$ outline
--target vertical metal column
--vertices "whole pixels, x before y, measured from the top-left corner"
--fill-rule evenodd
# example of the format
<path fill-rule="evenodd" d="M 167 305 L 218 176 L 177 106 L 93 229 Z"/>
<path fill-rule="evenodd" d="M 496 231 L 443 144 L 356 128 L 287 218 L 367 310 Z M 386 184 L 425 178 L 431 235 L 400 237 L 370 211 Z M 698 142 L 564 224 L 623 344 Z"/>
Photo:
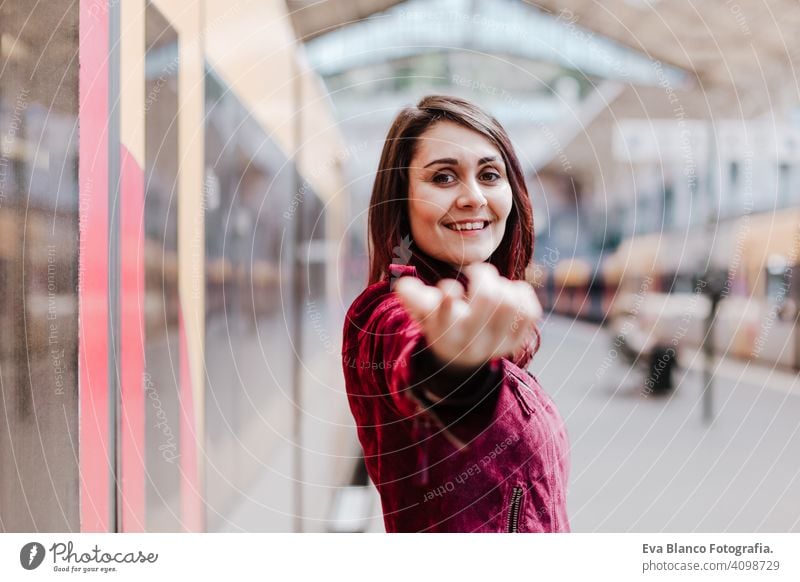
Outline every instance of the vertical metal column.
<path fill-rule="evenodd" d="M 120 505 L 119 500 L 121 493 L 119 484 L 120 466 L 120 457 L 118 447 L 120 440 L 119 430 L 120 382 L 120 324 L 120 159 L 121 136 L 120 113 L 120 2 L 109 2 L 109 44 L 108 169 L 108 193 L 109 197 L 108 216 L 108 356 L 109 456 L 113 460 L 111 464 L 112 476 L 110 483 L 111 490 L 110 531 L 118 532 L 121 521 L 119 513 Z"/>
<path fill-rule="evenodd" d="M 292 380 L 293 420 L 292 428 L 293 434 L 293 494 L 294 532 L 303 532 L 303 516 L 302 419 L 303 329 L 301 311 L 305 276 L 304 263 L 302 256 L 305 226 L 305 202 L 301 195 L 295 216 L 292 252 L 292 276 L 293 294 L 292 309 L 294 356 Z M 303 100 L 302 81 L 302 71 L 296 58 L 293 61 L 294 77 L 293 88 L 295 111 L 293 128 L 294 132 L 294 195 L 298 197 L 303 190 L 302 178 L 300 174 L 303 130 L 301 109 Z"/>
<path fill-rule="evenodd" d="M 702 395 L 703 404 L 702 409 L 703 420 L 706 424 L 710 425 L 714 417 L 713 407 L 714 329 L 719 298 L 713 288 L 716 282 L 715 278 L 713 260 L 713 247 L 710 241 L 707 245 L 708 254 L 703 277 L 706 284 L 702 291 L 710 298 L 711 306 L 705 324 L 704 342 L 702 348 L 705 355 Z M 719 216 L 719 209 L 717 205 L 716 186 L 720 186 L 721 180 L 714 180 L 714 169 L 719 169 L 714 156 L 718 154 L 713 117 L 708 122 L 707 130 L 708 134 L 706 196 L 708 205 L 706 219 L 708 233 L 717 231 Z"/>
<path fill-rule="evenodd" d="M 794 333 L 794 357 L 793 368 L 796 372 L 800 372 L 800 273 L 797 272 L 800 270 L 800 261 L 798 261 L 797 245 L 800 244 L 800 223 L 796 226 L 794 255 L 795 259 L 794 264 L 789 264 L 790 273 L 789 284 L 791 292 L 788 295 L 794 298 L 794 302 L 796 311 L 794 315 L 793 327 Z"/>

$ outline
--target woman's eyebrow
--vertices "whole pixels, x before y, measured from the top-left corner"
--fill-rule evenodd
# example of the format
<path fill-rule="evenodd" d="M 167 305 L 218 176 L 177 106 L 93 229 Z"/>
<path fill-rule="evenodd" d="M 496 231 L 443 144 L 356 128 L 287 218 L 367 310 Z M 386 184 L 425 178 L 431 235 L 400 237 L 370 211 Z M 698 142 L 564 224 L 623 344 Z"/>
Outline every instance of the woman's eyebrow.
<path fill-rule="evenodd" d="M 452 158 L 441 158 L 433 161 L 425 165 L 424 168 L 437 164 L 459 165 L 458 159 Z M 498 157 L 494 156 L 487 156 L 478 160 L 477 165 L 482 165 L 488 162 L 496 161 Z"/>

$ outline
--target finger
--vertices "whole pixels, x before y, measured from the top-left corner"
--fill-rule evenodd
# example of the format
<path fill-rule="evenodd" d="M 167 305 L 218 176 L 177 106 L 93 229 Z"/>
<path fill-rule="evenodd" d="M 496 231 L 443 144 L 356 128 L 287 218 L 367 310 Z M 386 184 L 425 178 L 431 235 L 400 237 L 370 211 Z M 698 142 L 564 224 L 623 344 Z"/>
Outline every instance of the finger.
<path fill-rule="evenodd" d="M 519 299 L 519 304 L 523 309 L 525 317 L 535 323 L 541 319 L 543 312 L 541 304 L 532 286 L 528 283 L 524 281 L 519 281 L 514 283 L 518 291 Z"/>
<path fill-rule="evenodd" d="M 507 345 L 511 343 L 516 331 L 524 324 L 527 318 L 525 311 L 520 309 L 521 291 L 513 282 L 506 280 L 500 280 L 490 299 L 492 304 L 486 308 L 491 311 L 491 317 L 487 323 L 487 332 L 497 338 L 498 342 Z M 481 299 L 476 299 L 476 307 L 480 303 Z"/>
<path fill-rule="evenodd" d="M 477 263 L 467 266 L 464 270 L 469 282 L 467 293 L 467 301 L 471 302 L 475 297 L 480 296 L 489 295 L 497 286 L 500 276 L 495 266 L 488 263 Z"/>
<path fill-rule="evenodd" d="M 519 312 L 516 312 L 510 326 L 509 340 L 513 345 L 515 350 L 528 340 L 528 339 L 533 333 L 535 326 L 535 320 Z"/>
<path fill-rule="evenodd" d="M 402 277 L 395 283 L 394 290 L 398 295 L 404 307 L 415 320 L 422 321 L 429 317 L 439 308 L 442 299 L 442 295 L 441 291 L 434 287 L 428 286 L 418 279 L 414 277 Z"/>
<path fill-rule="evenodd" d="M 530 333 L 539 319 L 541 308 L 535 295 L 530 285 L 524 282 L 515 281 L 509 287 L 509 300 L 514 306 L 514 310 L 511 322 L 511 335 L 514 340 L 518 340 L 520 336 Z"/>
<path fill-rule="evenodd" d="M 467 314 L 469 309 L 464 300 L 465 290 L 462 284 L 458 281 L 454 279 L 443 279 L 437 284 L 437 288 L 442 292 L 443 296 L 437 315 L 438 323 L 444 332 L 459 318 Z"/>
<path fill-rule="evenodd" d="M 488 323 L 496 317 L 497 299 L 499 295 L 502 278 L 498 274 L 496 268 L 490 264 L 480 263 L 466 267 L 465 271 L 468 275 L 469 281 L 466 300 L 470 308 L 470 326 L 472 333 L 481 333 L 485 331 Z"/>
<path fill-rule="evenodd" d="M 474 311 L 483 312 L 489 314 L 480 332 L 487 338 L 491 338 L 495 355 L 507 356 L 514 353 L 532 325 L 532 317 L 533 311 L 526 288 L 516 281 L 511 281 L 497 275 L 495 288 L 490 290 L 477 291 L 471 305 Z"/>
<path fill-rule="evenodd" d="M 464 299 L 466 292 L 464 287 L 457 279 L 443 279 L 438 282 L 437 286 L 442 292 L 446 296 L 452 297 L 454 299 Z"/>
<path fill-rule="evenodd" d="M 531 287 L 530 292 L 532 296 L 533 307 L 534 313 L 534 318 L 535 322 L 541 321 L 543 316 L 543 309 L 541 304 L 535 291 Z"/>
<path fill-rule="evenodd" d="M 512 333 L 510 337 L 515 352 L 521 348 L 527 343 L 533 340 L 536 330 L 536 326 L 541 317 L 542 311 L 541 306 L 532 287 L 526 282 L 515 283 L 517 293 L 519 297 L 519 303 L 520 309 L 515 315 L 512 326 Z"/>

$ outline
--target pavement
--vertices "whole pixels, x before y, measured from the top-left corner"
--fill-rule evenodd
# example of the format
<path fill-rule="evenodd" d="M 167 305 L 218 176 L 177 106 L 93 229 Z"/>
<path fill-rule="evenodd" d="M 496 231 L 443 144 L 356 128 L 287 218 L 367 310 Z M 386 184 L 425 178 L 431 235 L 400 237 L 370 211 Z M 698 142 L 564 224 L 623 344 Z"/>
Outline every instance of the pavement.
<path fill-rule="evenodd" d="M 800 382 L 797 375 L 732 359 L 717 359 L 711 391 L 714 413 L 711 422 L 704 421 L 702 400 L 704 359 L 694 351 L 680 352 L 674 390 L 667 397 L 643 394 L 644 371 L 632 369 L 619 360 L 607 331 L 595 325 L 550 315 L 542 326 L 542 347 L 530 368 L 553 398 L 566 422 L 572 447 L 572 469 L 567 500 L 573 532 L 800 532 Z"/>
<path fill-rule="evenodd" d="M 207 446 L 209 460 L 206 473 L 209 502 L 209 530 L 219 532 L 324 532 L 330 529 L 328 518 L 336 490 L 347 483 L 360 452 L 344 389 L 339 340 L 342 324 L 338 321 L 328 321 L 327 310 L 321 305 L 314 307 L 314 318 L 305 320 L 301 373 L 302 385 L 299 401 L 295 401 L 291 381 L 293 357 L 285 321 L 266 321 L 259 327 L 258 336 L 220 330 L 218 348 L 209 354 L 209 368 L 215 375 L 214 396 L 207 404 L 208 431 Z M 228 337 L 236 340 L 235 345 L 228 347 Z"/>
<path fill-rule="evenodd" d="M 618 357 L 607 330 L 596 325 L 549 314 L 541 326 L 542 346 L 529 368 L 553 398 L 566 423 L 571 443 L 571 472 L 568 493 L 568 506 L 572 532 L 800 532 L 800 380 L 796 374 L 725 358 L 716 360 L 712 390 L 714 415 L 711 421 L 704 420 L 702 401 L 704 359 L 693 351 L 680 352 L 674 390 L 668 396 L 643 395 L 644 370 L 631 368 Z M 325 424 L 306 424 L 306 450 L 317 450 L 304 462 L 306 489 L 313 518 L 305 523 L 304 531 L 326 531 L 325 516 L 337 486 L 344 486 L 350 470 L 340 468 L 359 450 L 350 418 L 341 421 L 346 433 L 333 442 L 324 435 Z M 267 470 L 246 494 L 223 531 L 276 531 L 265 523 L 265 508 L 287 507 L 290 498 L 275 499 L 274 479 Z M 372 487 L 367 532 L 384 531 L 377 492 Z M 325 392 L 343 394 L 338 371 L 325 376 Z M 289 450 L 281 450 L 275 459 L 290 473 Z M 325 413 L 325 422 L 337 424 L 347 410 Z M 320 364 L 323 369 L 337 363 L 327 357 Z M 329 474 L 337 457 L 337 476 Z M 289 531 L 289 522 L 276 529 Z"/>

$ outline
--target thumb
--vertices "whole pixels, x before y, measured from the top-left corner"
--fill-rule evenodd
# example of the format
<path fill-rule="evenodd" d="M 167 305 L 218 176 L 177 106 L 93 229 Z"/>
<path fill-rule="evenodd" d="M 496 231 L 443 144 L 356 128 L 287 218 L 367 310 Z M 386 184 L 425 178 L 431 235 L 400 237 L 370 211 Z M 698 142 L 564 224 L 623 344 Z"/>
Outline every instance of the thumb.
<path fill-rule="evenodd" d="M 421 322 L 431 316 L 440 306 L 443 296 L 442 292 L 438 289 L 427 285 L 415 277 L 402 277 L 395 284 L 394 290 L 399 297 L 404 307 L 415 320 Z"/>

